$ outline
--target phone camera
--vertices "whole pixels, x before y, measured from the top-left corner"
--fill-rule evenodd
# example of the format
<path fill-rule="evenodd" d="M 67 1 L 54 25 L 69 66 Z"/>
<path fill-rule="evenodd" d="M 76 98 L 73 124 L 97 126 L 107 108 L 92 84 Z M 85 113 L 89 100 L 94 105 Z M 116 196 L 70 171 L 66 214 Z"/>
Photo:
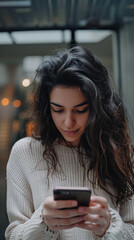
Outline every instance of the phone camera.
<path fill-rule="evenodd" d="M 69 192 L 68 191 L 64 191 L 63 194 L 65 195 L 69 195 Z"/>

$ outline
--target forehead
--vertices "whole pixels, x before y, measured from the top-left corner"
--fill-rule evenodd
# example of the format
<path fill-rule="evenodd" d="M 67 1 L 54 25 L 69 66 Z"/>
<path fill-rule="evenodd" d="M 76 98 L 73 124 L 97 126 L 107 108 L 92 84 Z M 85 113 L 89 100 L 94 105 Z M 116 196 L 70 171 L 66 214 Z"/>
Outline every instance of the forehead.
<path fill-rule="evenodd" d="M 50 93 L 50 102 L 54 102 L 59 104 L 63 106 L 67 106 L 69 105 L 74 106 L 82 102 L 86 101 L 86 97 L 85 96 L 79 87 L 57 86 L 53 88 Z"/>

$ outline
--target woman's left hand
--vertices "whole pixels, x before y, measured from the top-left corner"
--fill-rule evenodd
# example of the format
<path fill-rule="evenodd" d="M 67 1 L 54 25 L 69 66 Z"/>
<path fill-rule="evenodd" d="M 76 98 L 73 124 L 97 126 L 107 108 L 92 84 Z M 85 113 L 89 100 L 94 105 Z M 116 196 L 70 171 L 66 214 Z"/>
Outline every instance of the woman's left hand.
<path fill-rule="evenodd" d="M 85 221 L 75 224 L 75 227 L 78 227 L 92 231 L 96 236 L 103 237 L 110 224 L 110 215 L 108 207 L 107 201 L 105 198 L 98 196 L 93 196 L 91 197 L 90 206 L 88 207 L 79 207 L 78 209 L 79 213 L 81 213 L 86 214 L 85 219 Z"/>

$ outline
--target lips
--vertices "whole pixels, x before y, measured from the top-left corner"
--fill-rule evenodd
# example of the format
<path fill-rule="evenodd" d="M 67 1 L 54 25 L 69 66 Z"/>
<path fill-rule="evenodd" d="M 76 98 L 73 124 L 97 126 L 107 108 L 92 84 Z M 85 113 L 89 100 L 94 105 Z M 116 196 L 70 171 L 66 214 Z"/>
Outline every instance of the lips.
<path fill-rule="evenodd" d="M 76 134 L 79 130 L 78 129 L 76 130 L 70 130 L 72 131 L 68 130 L 64 130 L 62 131 L 66 134 L 64 135 L 72 136 Z"/>

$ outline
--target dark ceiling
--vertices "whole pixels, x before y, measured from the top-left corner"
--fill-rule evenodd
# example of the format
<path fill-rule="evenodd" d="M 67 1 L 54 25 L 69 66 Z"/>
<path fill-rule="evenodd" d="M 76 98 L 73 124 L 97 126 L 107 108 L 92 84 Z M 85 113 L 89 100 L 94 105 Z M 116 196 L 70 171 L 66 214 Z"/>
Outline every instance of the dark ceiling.
<path fill-rule="evenodd" d="M 80 29 L 111 29 L 115 30 L 122 26 L 125 22 L 126 23 L 134 21 L 134 0 L 27 0 L 19 1 L 21 0 L 11 1 L 0 1 L 0 32 L 8 32 L 26 30 L 66 29 L 73 29 L 71 30 Z"/>

